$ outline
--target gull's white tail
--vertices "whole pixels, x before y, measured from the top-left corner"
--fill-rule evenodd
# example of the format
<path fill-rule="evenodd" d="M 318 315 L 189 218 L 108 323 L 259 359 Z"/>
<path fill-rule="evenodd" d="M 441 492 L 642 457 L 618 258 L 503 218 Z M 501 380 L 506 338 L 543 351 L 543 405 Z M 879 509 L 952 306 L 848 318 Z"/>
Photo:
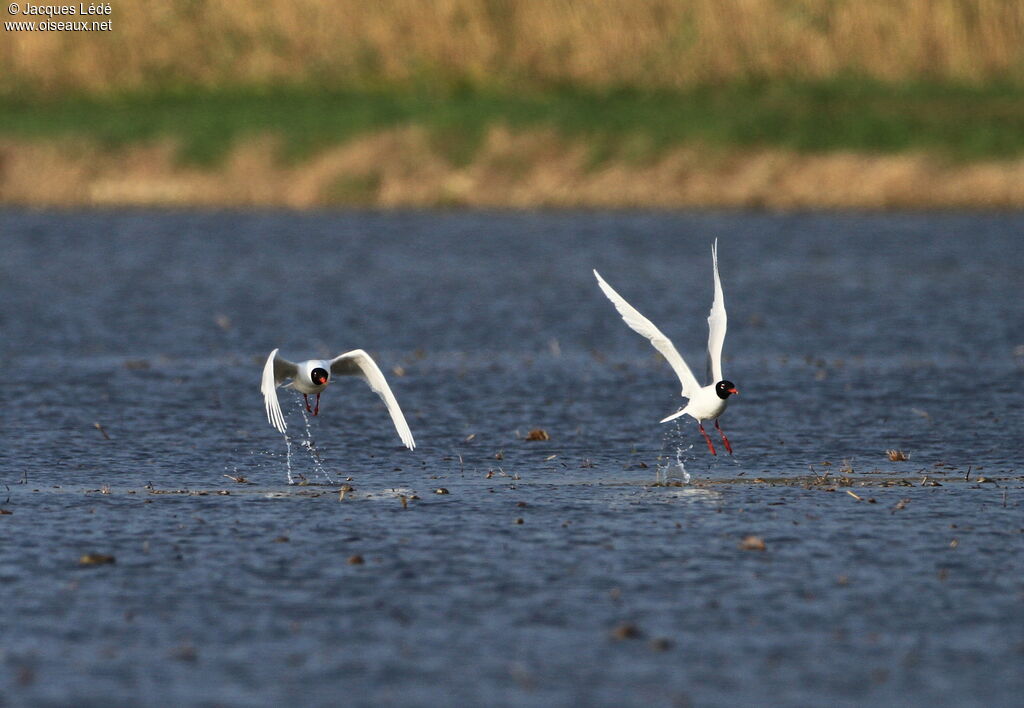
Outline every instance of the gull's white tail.
<path fill-rule="evenodd" d="M 684 408 L 658 422 L 665 423 L 673 420 L 681 416 L 685 413 L 685 408 Z"/>

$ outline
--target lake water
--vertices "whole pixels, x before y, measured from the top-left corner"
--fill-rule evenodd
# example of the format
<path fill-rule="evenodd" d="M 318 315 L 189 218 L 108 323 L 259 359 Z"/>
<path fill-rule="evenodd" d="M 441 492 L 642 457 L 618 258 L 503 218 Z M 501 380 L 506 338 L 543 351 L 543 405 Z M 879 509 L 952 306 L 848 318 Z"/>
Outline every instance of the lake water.
<path fill-rule="evenodd" d="M 0 705 L 471 705 L 1017 705 L 1024 688 L 1024 478 L 1024 216 L 1015 214 L 453 213 L 9 212 L 0 212 L 0 358 L 6 373 L 0 390 L 0 570 Z M 703 372 L 711 289 L 710 244 L 716 236 L 729 319 L 724 372 L 741 390 L 721 420 L 736 454 L 710 457 L 693 421 L 658 425 L 681 401 L 675 376 L 646 341 L 626 328 L 594 282 L 593 267 L 672 338 L 695 372 Z M 258 383 L 263 361 L 274 347 L 293 360 L 365 348 L 383 368 L 417 438 L 416 452 L 403 450 L 380 401 L 357 379 L 333 383 L 308 426 L 291 394 L 281 394 L 294 442 L 290 450 L 265 419 Z M 113 564 L 80 565 L 87 552 L 112 555 Z M 751 534 L 763 540 L 764 551 L 740 548 Z M 287 486 L 287 464 L 307 484 Z M 890 462 L 887 449 L 902 449 L 910 459 Z M 550 441 L 525 440 L 538 427 Z"/>

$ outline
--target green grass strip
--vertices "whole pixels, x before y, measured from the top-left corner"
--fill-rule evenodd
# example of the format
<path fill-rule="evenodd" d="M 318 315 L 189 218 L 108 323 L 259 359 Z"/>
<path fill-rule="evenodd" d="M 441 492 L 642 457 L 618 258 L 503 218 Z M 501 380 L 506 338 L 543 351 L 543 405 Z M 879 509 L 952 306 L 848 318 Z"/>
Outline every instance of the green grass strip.
<path fill-rule="evenodd" d="M 440 94 L 427 91 L 327 91 L 297 88 L 264 90 L 200 91 L 101 98 L 78 97 L 50 100 L 9 97 L 0 100 L 0 135 L 37 139 L 76 136 L 115 146 L 168 137 L 179 141 L 183 161 L 215 165 L 238 139 L 269 131 L 284 139 L 285 159 L 294 160 L 367 132 L 409 124 L 424 126 L 442 152 L 459 165 L 470 162 L 487 127 L 501 122 L 513 129 L 551 127 L 568 137 L 589 140 L 596 162 L 615 157 L 642 161 L 656 158 L 666 147 L 694 141 L 727 148 L 780 147 L 805 152 L 851 151 L 889 153 L 913 150 L 931 152 L 956 161 L 1011 158 L 1024 154 L 1024 87 L 897 86 L 853 80 L 806 84 L 747 84 L 705 88 L 679 93 L 589 93 L 572 89 L 517 95 L 468 91 Z"/>

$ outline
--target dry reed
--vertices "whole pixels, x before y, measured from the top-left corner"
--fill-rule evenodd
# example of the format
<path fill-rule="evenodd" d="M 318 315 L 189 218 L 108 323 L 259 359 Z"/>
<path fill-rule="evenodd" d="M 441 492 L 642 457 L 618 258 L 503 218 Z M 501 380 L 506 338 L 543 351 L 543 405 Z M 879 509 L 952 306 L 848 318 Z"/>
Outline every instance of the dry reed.
<path fill-rule="evenodd" d="M 813 156 L 775 149 L 733 151 L 709 150 L 697 145 L 673 148 L 649 165 L 613 161 L 597 170 L 588 166 L 586 146 L 548 131 L 512 133 L 498 126 L 490 130 L 473 164 L 457 167 L 434 150 L 425 131 L 411 126 L 360 137 L 294 164 L 283 164 L 274 159 L 276 141 L 269 136 L 240 142 L 216 170 L 180 164 L 173 142 L 142 144 L 114 150 L 85 141 L 13 142 L 0 138 L 0 204 L 83 206 L 157 205 L 170 206 L 278 206 L 301 208 L 340 206 L 409 207 L 461 206 L 476 207 L 761 207 L 787 209 L 812 208 L 1024 208 L 1024 159 L 951 166 L 922 154 L 862 155 L 845 152 Z M 513 157 L 522 170 L 507 169 Z"/>
<path fill-rule="evenodd" d="M 242 85 L 305 84 L 321 88 L 406 85 L 470 85 L 514 89 L 572 85 L 595 89 L 622 87 L 674 89 L 746 79 L 819 79 L 852 74 L 887 81 L 940 80 L 972 83 L 1024 80 L 1024 4 L 1018 0 L 595 0 L 549 0 L 543 3 L 508 0 L 460 0 L 369 2 L 362 0 L 264 0 L 257 8 L 228 0 L 156 3 L 139 0 L 114 0 L 111 32 L 5 32 L 0 47 L 0 92 L 9 94 L 26 88 L 43 94 L 76 91 L 100 93 L 196 86 L 224 88 Z"/>

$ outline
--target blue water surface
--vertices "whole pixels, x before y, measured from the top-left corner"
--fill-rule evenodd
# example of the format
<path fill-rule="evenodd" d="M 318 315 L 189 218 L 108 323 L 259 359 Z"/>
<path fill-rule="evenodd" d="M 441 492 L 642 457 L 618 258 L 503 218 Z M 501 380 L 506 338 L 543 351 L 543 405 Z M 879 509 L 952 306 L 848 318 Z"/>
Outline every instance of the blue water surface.
<path fill-rule="evenodd" d="M 0 706 L 5 705 L 707 705 L 1016 705 L 1024 689 L 1024 492 L 1020 464 L 1024 441 L 1024 216 L 1016 214 L 779 214 L 636 212 L 46 212 L 0 211 L 0 405 L 0 592 Z M 729 316 L 724 369 L 741 390 L 721 420 L 736 453 L 711 457 L 693 421 L 657 424 L 681 405 L 678 380 L 651 346 L 626 327 L 594 282 L 593 267 L 672 339 L 696 373 L 704 371 L 714 237 Z M 403 449 L 378 398 L 357 379 L 338 380 L 323 395 L 319 417 L 303 419 L 299 399 L 282 392 L 292 445 L 267 424 L 258 385 L 263 361 L 274 347 L 293 360 L 366 348 L 386 373 L 419 444 L 414 452 Z M 114 564 L 80 565 L 86 553 L 111 554 Z M 748 535 L 764 540 L 765 551 L 742 548 Z M 903 450 L 910 459 L 890 462 L 889 449 Z M 550 440 L 526 439 L 537 428 Z"/>

